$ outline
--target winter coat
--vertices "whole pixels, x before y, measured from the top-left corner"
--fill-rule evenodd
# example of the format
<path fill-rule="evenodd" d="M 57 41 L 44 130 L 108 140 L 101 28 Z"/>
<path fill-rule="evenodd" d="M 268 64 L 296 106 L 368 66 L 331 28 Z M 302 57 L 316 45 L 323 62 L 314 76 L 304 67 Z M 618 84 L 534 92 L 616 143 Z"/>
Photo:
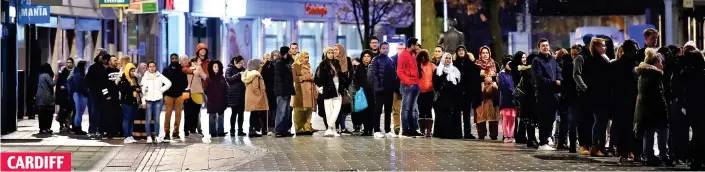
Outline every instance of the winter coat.
<path fill-rule="evenodd" d="M 226 98 L 227 85 L 225 77 L 221 75 L 216 75 L 206 78 L 206 89 L 205 87 L 204 92 L 208 100 L 206 101 L 207 113 L 221 113 L 225 111 L 227 107 L 227 96 Z"/>
<path fill-rule="evenodd" d="M 94 63 L 88 67 L 88 70 L 85 77 L 87 81 L 91 81 L 92 82 L 87 82 L 87 84 L 89 91 L 92 95 L 102 95 L 102 90 L 105 88 L 108 81 L 107 76 L 106 69 L 103 64 L 98 63 Z"/>
<path fill-rule="evenodd" d="M 459 57 L 453 62 L 455 67 L 459 70 L 461 74 L 461 78 L 458 84 L 459 92 L 464 99 L 460 99 L 463 101 L 472 102 L 471 106 L 475 107 L 479 106 L 479 102 L 481 101 L 481 84 L 483 80 L 479 75 L 481 71 L 480 67 L 478 66 L 467 57 Z"/>
<path fill-rule="evenodd" d="M 275 100 L 276 98 L 274 89 L 275 87 L 275 73 L 274 62 L 272 61 L 268 61 L 264 63 L 260 69 L 260 72 L 264 81 L 264 83 L 267 87 L 266 90 L 268 99 L 271 100 Z"/>
<path fill-rule="evenodd" d="M 56 99 L 55 102 L 60 105 L 68 101 L 72 101 L 72 94 L 70 95 L 69 96 L 70 92 L 68 89 L 68 79 L 72 71 L 65 67 L 64 67 L 59 74 L 59 76 L 58 80 L 56 84 L 56 91 L 55 95 Z M 61 86 L 62 87 L 64 88 L 62 90 Z"/>
<path fill-rule="evenodd" d="M 594 107 L 603 107 L 609 105 L 610 83 L 609 83 L 611 75 L 609 73 L 609 60 L 606 59 L 600 56 L 591 56 L 588 54 L 584 54 L 577 57 L 574 64 L 574 78 L 578 87 L 578 92 L 587 95 L 587 102 L 597 103 Z"/>
<path fill-rule="evenodd" d="M 646 129 L 650 128 L 667 127 L 668 121 L 668 110 L 664 94 L 662 81 L 664 76 L 663 71 L 652 65 L 642 63 L 635 69 L 638 76 L 638 95 L 636 101 L 636 109 L 634 121 L 634 131 L 638 132 L 642 132 Z"/>
<path fill-rule="evenodd" d="M 561 82 L 561 93 L 562 97 L 561 102 L 562 103 L 566 105 L 572 104 L 570 103 L 573 102 L 577 96 L 577 87 L 573 76 L 573 72 L 574 66 L 572 57 L 568 56 L 566 57 L 568 58 L 563 58 L 561 68 L 561 77 L 562 75 L 563 79 Z"/>
<path fill-rule="evenodd" d="M 162 74 L 164 76 L 172 83 L 171 87 L 163 94 L 167 96 L 174 98 L 182 96 L 183 92 L 185 91 L 188 86 L 188 83 L 187 76 L 182 70 L 182 66 L 178 63 L 174 63 L 170 65 L 163 69 Z"/>
<path fill-rule="evenodd" d="M 422 71 L 423 71 L 419 80 L 420 92 L 421 93 L 423 93 L 433 91 L 433 77 L 436 66 L 432 63 L 428 62 L 430 63 L 422 64 L 421 67 Z"/>
<path fill-rule="evenodd" d="M 228 84 L 227 93 L 227 101 L 229 107 L 234 107 L 237 105 L 243 105 L 245 98 L 245 86 L 241 78 L 241 72 L 245 72 L 245 67 L 238 68 L 232 63 L 228 65 L 228 68 L 225 74 L 225 77 Z"/>
<path fill-rule="evenodd" d="M 548 56 L 540 54 L 532 61 L 532 71 L 534 75 L 535 82 L 535 86 L 539 94 L 547 93 L 545 94 L 559 93 L 560 91 L 559 87 L 555 82 L 559 80 L 563 80 L 557 61 L 552 56 Z"/>
<path fill-rule="evenodd" d="M 74 71 L 72 76 L 71 77 L 68 81 L 67 86 L 66 86 L 69 92 L 69 95 L 73 95 L 73 93 L 78 93 L 84 96 L 88 96 L 89 92 L 88 91 L 88 85 L 85 74 L 82 72 L 78 72 Z"/>
<path fill-rule="evenodd" d="M 401 84 L 408 85 L 414 85 L 419 84 L 419 68 L 418 64 L 416 60 L 416 55 L 407 50 L 404 50 L 399 53 L 397 70 L 397 74 L 399 78 Z"/>
<path fill-rule="evenodd" d="M 381 54 L 372 59 L 372 60 L 368 67 L 367 76 L 368 80 L 373 87 L 375 92 L 384 91 L 389 91 L 398 90 L 399 86 L 399 82 L 397 77 L 395 61 L 391 58 L 385 54 Z"/>
<path fill-rule="evenodd" d="M 54 89 L 53 89 L 56 84 L 56 82 L 51 75 L 46 73 L 43 73 L 39 75 L 37 90 L 35 100 L 36 106 L 47 106 L 54 105 L 55 101 L 54 93 Z"/>
<path fill-rule="evenodd" d="M 510 72 L 503 71 L 499 73 L 498 78 L 498 83 L 500 94 L 500 98 L 499 105 L 500 109 L 509 108 L 516 108 L 515 99 L 512 93 L 516 90 L 515 89 L 512 76 Z"/>
<path fill-rule="evenodd" d="M 360 88 L 364 88 L 365 92 L 372 92 L 372 93 L 377 90 L 373 87 L 373 83 L 368 80 L 368 72 L 372 72 L 369 70 L 372 65 L 370 64 L 367 65 L 363 64 L 359 64 L 355 69 L 354 86 L 353 86 L 355 90 L 359 90 Z M 384 89 L 383 87 L 380 91 L 381 91 L 385 90 Z"/>
<path fill-rule="evenodd" d="M 520 98 L 520 116 L 526 119 L 529 121 L 538 122 L 538 117 L 536 111 L 536 91 L 534 85 L 533 72 L 531 72 L 532 66 L 522 65 L 518 65 L 518 69 L 521 75 L 520 84 L 516 87 L 524 92 L 524 97 Z"/>
<path fill-rule="evenodd" d="M 616 60 L 610 64 L 611 83 L 611 102 L 613 102 L 612 107 L 614 113 L 612 114 L 621 116 L 624 115 L 634 115 L 634 108 L 632 108 L 636 106 L 636 99 L 638 92 L 638 78 L 636 73 L 634 69 L 639 65 L 633 61 L 632 57 L 625 57 L 628 55 L 624 55 L 624 56 Z"/>
<path fill-rule="evenodd" d="M 282 58 L 277 59 L 274 63 L 275 67 L 274 82 L 274 91 L 276 96 L 291 96 L 295 94 L 294 90 L 292 69 L 293 57 L 286 57 L 286 59 Z M 282 56 L 289 56 L 288 54 Z"/>
<path fill-rule="evenodd" d="M 269 110 L 268 100 L 267 91 L 266 93 L 267 88 L 266 87 L 261 74 L 257 70 L 245 71 L 241 76 L 241 80 L 244 84 L 246 88 L 245 97 L 245 111 L 251 112 L 252 111 L 264 111 Z"/>
<path fill-rule="evenodd" d="M 142 77 L 140 83 L 142 90 L 143 95 L 142 101 L 143 105 L 147 101 L 159 101 L 163 99 L 163 95 L 172 85 L 171 81 L 159 72 L 155 71 L 154 73 L 149 72 L 145 72 Z"/>
<path fill-rule="evenodd" d="M 186 72 L 188 86 L 187 84 L 187 90 L 188 90 L 193 94 L 204 93 L 204 88 L 206 85 L 203 78 L 207 78 L 207 72 L 204 72 L 203 68 L 200 67 L 202 66 L 197 66 L 191 67 L 191 65 L 186 65 L 188 66 L 183 66 L 184 70 L 189 69 L 187 70 L 192 72 L 190 73 Z M 199 71 L 201 75 L 195 75 L 194 76 L 193 71 Z"/>
<path fill-rule="evenodd" d="M 314 83 L 314 77 L 311 71 L 310 66 L 305 66 L 301 64 L 294 63 L 293 68 L 293 76 L 295 93 L 296 93 L 293 99 L 293 107 L 306 108 L 316 108 L 317 89 Z"/>
<path fill-rule="evenodd" d="M 107 97 L 111 97 L 111 100 L 114 101 L 120 100 L 120 91 L 118 87 L 118 85 L 116 81 L 120 79 L 123 75 L 120 71 L 119 69 L 115 68 L 107 67 L 109 68 L 105 68 L 105 73 L 107 77 L 105 84 L 104 83 L 105 88 L 101 90 L 103 97 L 107 99 Z M 87 81 L 91 82 L 91 79 Z"/>
<path fill-rule="evenodd" d="M 325 60 L 321 62 L 317 69 L 318 69 L 316 74 L 314 78 L 315 82 L 318 87 L 322 87 L 322 93 L 318 98 L 325 99 L 329 99 L 337 97 L 337 96 L 345 94 L 344 86 L 346 82 L 345 78 L 340 76 L 345 76 L 342 72 L 339 63 L 334 59 L 329 61 Z M 333 78 L 338 75 L 339 86 L 336 89 Z"/>
<path fill-rule="evenodd" d="M 118 83 L 118 87 L 120 94 L 120 104 L 133 105 L 137 105 L 141 104 L 142 94 L 140 90 L 140 86 L 138 85 L 132 85 L 127 79 L 125 75 L 122 75 L 119 82 Z M 136 83 L 137 82 L 135 77 L 134 79 Z"/>

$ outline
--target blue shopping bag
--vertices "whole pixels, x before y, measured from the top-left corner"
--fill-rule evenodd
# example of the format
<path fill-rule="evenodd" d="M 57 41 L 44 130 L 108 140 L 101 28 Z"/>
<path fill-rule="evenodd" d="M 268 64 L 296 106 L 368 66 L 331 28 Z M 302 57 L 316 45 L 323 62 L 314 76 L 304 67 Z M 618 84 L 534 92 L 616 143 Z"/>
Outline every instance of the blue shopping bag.
<path fill-rule="evenodd" d="M 368 106 L 368 102 L 366 101 L 366 97 L 364 93 L 364 89 L 362 88 L 360 88 L 356 93 L 355 97 L 354 98 L 354 112 L 359 112 L 367 108 Z"/>

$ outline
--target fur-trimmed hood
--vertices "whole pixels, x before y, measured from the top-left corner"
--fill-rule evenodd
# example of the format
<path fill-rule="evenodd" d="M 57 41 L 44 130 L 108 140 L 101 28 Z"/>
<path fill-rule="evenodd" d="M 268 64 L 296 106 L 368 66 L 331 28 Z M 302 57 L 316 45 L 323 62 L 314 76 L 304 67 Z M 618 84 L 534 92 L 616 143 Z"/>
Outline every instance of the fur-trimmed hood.
<path fill-rule="evenodd" d="M 645 75 L 654 74 L 663 75 L 663 71 L 662 70 L 657 68 L 656 66 L 641 62 L 638 67 L 635 68 L 636 73 L 641 76 L 641 75 Z"/>
<path fill-rule="evenodd" d="M 242 76 L 242 79 L 243 83 L 248 84 L 254 80 L 256 78 L 261 77 L 261 75 L 259 71 L 255 70 L 248 70 L 250 71 L 245 71 Z"/>

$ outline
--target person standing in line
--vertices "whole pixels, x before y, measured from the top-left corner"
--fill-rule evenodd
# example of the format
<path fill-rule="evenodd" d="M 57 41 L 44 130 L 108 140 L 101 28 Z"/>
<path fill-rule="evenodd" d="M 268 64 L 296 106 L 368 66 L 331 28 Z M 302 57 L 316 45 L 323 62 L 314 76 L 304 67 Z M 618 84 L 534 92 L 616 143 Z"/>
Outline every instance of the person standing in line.
<path fill-rule="evenodd" d="M 345 92 L 341 95 L 343 100 L 340 112 L 337 119 L 336 123 L 339 127 L 339 134 L 350 135 L 353 133 L 348 131 L 345 125 L 347 115 L 352 112 L 352 101 L 351 94 L 349 88 L 351 84 L 346 81 L 351 81 L 353 77 L 353 63 L 350 57 L 347 56 L 346 51 L 342 44 L 336 44 L 333 48 L 334 55 L 340 64 L 343 74 L 341 77 L 347 82 L 343 82 L 342 88 Z M 373 46 L 377 46 L 376 44 Z"/>
<path fill-rule="evenodd" d="M 400 91 L 402 94 L 402 121 L 404 121 L 402 128 L 403 128 L 402 135 L 409 137 L 424 136 L 418 132 L 418 122 L 417 124 L 418 117 L 414 113 L 414 108 L 416 105 L 419 93 L 419 75 L 420 73 L 418 64 L 416 61 L 416 54 L 418 50 L 417 46 L 418 44 L 418 39 L 414 38 L 407 39 L 406 49 L 400 52 L 399 55 L 397 70 L 397 74 L 400 80 Z"/>
<path fill-rule="evenodd" d="M 159 142 L 164 141 L 159 137 L 160 121 L 160 117 L 162 105 L 163 94 L 172 86 L 172 82 L 166 77 L 157 71 L 156 63 L 153 61 L 151 61 L 147 63 L 148 65 L 148 70 L 142 75 L 142 79 L 140 82 L 143 91 L 142 104 L 146 104 L 146 113 L 145 130 L 147 134 L 147 143 L 151 143 L 153 139 L 149 136 L 152 136 L 151 120 L 154 120 L 154 141 Z M 167 131 L 165 135 L 169 136 L 168 130 L 164 130 Z M 164 125 L 168 126 L 170 123 L 165 123 Z"/>
<path fill-rule="evenodd" d="M 393 83 L 394 90 L 393 97 L 392 110 L 393 108 L 391 120 L 391 123 L 385 116 L 385 132 L 387 132 L 386 137 L 390 137 L 393 138 L 398 137 L 401 133 L 400 134 L 401 122 L 402 98 L 399 88 L 399 84 Z M 396 51 L 398 53 L 391 57 L 393 66 L 395 71 L 394 73 L 395 81 L 399 81 L 399 76 L 395 73 L 398 65 L 398 57 L 401 52 L 406 49 L 406 45 L 402 42 L 397 44 Z M 390 127 L 392 121 L 393 123 L 393 128 L 391 128 Z"/>
<path fill-rule="evenodd" d="M 223 75 L 222 62 L 215 60 L 210 62 L 208 69 L 209 76 L 206 78 L 204 90 L 205 96 L 209 99 L 206 103 L 207 108 L 207 112 L 209 115 L 209 130 L 208 135 L 204 136 L 204 141 L 211 136 L 216 136 L 221 137 L 225 135 L 224 128 L 224 112 L 227 108 L 227 96 L 226 98 L 227 85 L 225 77 Z"/>
<path fill-rule="evenodd" d="M 653 134 L 658 133 L 658 145 L 660 157 L 664 160 L 668 158 L 669 150 L 666 145 L 668 136 L 668 110 L 664 94 L 662 81 L 663 79 L 662 63 L 661 56 L 656 49 L 650 48 L 645 49 L 645 57 L 644 62 L 640 63 L 636 70 L 638 77 L 638 94 L 636 102 L 636 109 L 634 123 L 635 123 L 634 130 L 637 135 L 643 139 L 643 149 L 642 154 L 645 159 L 644 164 L 651 166 L 659 166 L 663 161 L 654 155 L 653 147 L 654 141 Z"/>
<path fill-rule="evenodd" d="M 274 91 L 275 85 L 274 87 L 275 81 L 275 74 L 274 61 L 280 57 L 278 50 L 273 50 L 271 54 L 271 57 L 268 53 L 264 55 L 264 62 L 259 70 L 266 86 L 267 99 L 269 107 L 265 120 L 266 119 L 264 127 L 262 127 L 266 129 L 263 134 L 267 133 L 267 135 L 273 135 L 274 128 L 275 124 L 276 110 L 277 109 L 276 96 Z M 270 133 L 265 132 L 269 131 Z"/>
<path fill-rule="evenodd" d="M 434 103 L 434 109 L 436 113 L 435 128 L 433 131 L 433 137 L 448 139 L 463 139 L 461 116 L 456 112 L 460 112 L 454 109 L 465 105 L 461 105 L 457 100 L 461 98 L 460 91 L 457 87 L 461 79 L 461 72 L 453 65 L 451 53 L 444 53 L 439 62 L 439 66 L 435 69 L 433 79 L 433 86 L 438 98 Z"/>
<path fill-rule="evenodd" d="M 590 151 L 590 155 L 599 157 L 606 156 L 605 151 L 607 124 L 609 120 L 609 115 L 608 111 L 609 103 L 609 81 L 608 79 L 612 77 L 607 69 L 609 68 L 609 60 L 607 44 L 603 38 L 593 38 L 589 49 L 590 57 L 585 59 L 582 65 L 583 80 L 586 86 L 586 93 L 589 98 L 589 105 L 582 109 L 583 111 L 593 115 L 595 121 L 592 130 L 592 147 Z"/>
<path fill-rule="evenodd" d="M 261 137 L 262 135 L 258 134 L 257 131 L 262 131 L 261 133 L 265 134 L 267 130 L 267 126 L 260 125 L 262 121 L 266 121 L 266 116 L 269 109 L 267 90 L 265 83 L 259 71 L 261 63 L 260 59 L 250 59 L 247 65 L 247 70 L 241 74 L 241 80 L 244 84 L 246 88 L 245 97 L 245 111 L 250 112 L 250 125 L 248 137 Z"/>
<path fill-rule="evenodd" d="M 577 87 L 573 75 L 574 65 L 573 61 L 578 56 L 581 49 L 582 48 L 578 45 L 571 46 L 570 53 L 564 54 L 561 58 L 561 74 L 564 80 L 562 81 L 560 106 L 559 111 L 563 112 L 565 116 L 562 120 L 562 125 L 566 128 L 564 132 L 555 138 L 561 142 L 559 146 L 556 146 L 557 149 L 568 149 L 570 153 L 577 153 L 577 147 L 576 142 L 578 137 L 577 132 L 579 113 L 579 105 L 577 99 Z"/>
<path fill-rule="evenodd" d="M 445 52 L 445 51 L 441 45 L 439 45 L 434 48 L 434 52 L 433 56 L 430 60 L 430 62 L 437 66 L 438 66 L 442 57 L 442 56 Z"/>
<path fill-rule="evenodd" d="M 314 83 L 314 77 L 311 71 L 311 66 L 309 62 L 309 52 L 303 51 L 296 56 L 295 61 L 292 68 L 293 80 L 295 94 L 292 98 L 292 105 L 294 112 L 294 127 L 296 135 L 313 135 L 313 130 L 311 126 L 311 116 L 317 106 L 316 107 L 317 89 Z"/>
<path fill-rule="evenodd" d="M 182 66 L 182 70 L 187 76 L 188 85 L 186 89 L 189 93 L 189 98 L 185 100 L 184 104 L 185 122 L 185 135 L 193 134 L 198 133 L 206 136 L 202 131 L 198 129 L 200 117 L 201 108 L 204 102 L 204 84 L 202 83 L 204 78 L 207 78 L 207 74 L 203 71 L 201 61 L 195 58 L 190 60 L 189 61 L 188 57 L 182 56 L 181 59 Z"/>
<path fill-rule="evenodd" d="M 52 134 L 51 126 L 53 115 L 55 110 L 54 97 L 54 89 L 53 89 L 56 84 L 59 75 L 54 73 L 52 69 L 50 64 L 45 63 L 40 66 L 40 73 L 38 79 L 38 83 L 36 95 L 35 102 L 39 116 L 39 127 L 40 131 L 39 134 Z"/>
<path fill-rule="evenodd" d="M 375 57 L 381 53 L 379 47 L 380 49 L 380 43 L 378 37 L 374 36 L 373 35 L 370 39 L 370 41 L 369 46 L 372 53 L 373 57 Z"/>
<path fill-rule="evenodd" d="M 105 69 L 104 79 L 107 75 L 107 79 L 102 80 L 106 82 L 103 84 L 104 88 L 100 89 L 102 94 L 101 97 L 103 97 L 106 102 L 102 109 L 101 116 L 101 128 L 105 128 L 106 131 L 104 131 L 105 135 L 110 139 L 112 137 L 118 137 L 122 136 L 125 137 L 124 129 L 123 125 L 119 122 L 114 121 L 123 121 L 123 115 L 121 104 L 120 89 L 118 86 L 120 79 L 125 74 L 120 71 L 119 67 L 120 63 L 119 62 L 118 57 L 106 54 L 103 58 L 105 63 L 108 65 Z M 133 67 L 134 70 L 134 64 Z"/>
<path fill-rule="evenodd" d="M 292 115 L 291 117 L 292 110 L 290 105 L 291 97 L 295 94 L 294 89 L 292 68 L 293 58 L 298 52 L 298 44 L 294 43 L 291 43 L 289 48 L 285 46 L 280 48 L 280 52 L 288 52 L 287 54 L 283 54 L 280 58 L 275 60 L 274 63 L 275 68 L 274 89 L 277 101 L 277 111 L 275 121 L 275 137 L 287 137 L 292 136 L 290 131 L 292 124 Z"/>
<path fill-rule="evenodd" d="M 542 107 L 538 109 L 540 122 L 539 125 L 539 150 L 556 150 L 548 144 L 548 139 L 551 135 L 552 131 L 558 104 L 558 93 L 560 93 L 560 87 L 562 79 L 561 73 L 555 58 L 550 53 L 550 47 L 547 39 L 541 39 L 538 44 L 540 51 L 537 57 L 533 60 L 532 73 L 533 73 L 535 82 L 537 99 L 537 104 Z"/>
<path fill-rule="evenodd" d="M 360 54 L 361 60 L 361 64 L 359 64 L 355 70 L 354 84 L 355 90 L 363 89 L 366 100 L 368 106 L 363 110 L 357 113 L 362 122 L 364 126 L 364 131 L 361 136 L 372 136 L 375 129 L 379 132 L 379 127 L 375 128 L 375 122 L 378 126 L 380 122 L 379 118 L 375 118 L 375 97 L 374 93 L 375 91 L 368 77 L 368 72 L 372 59 L 372 52 L 365 50 Z"/>
<path fill-rule="evenodd" d="M 164 93 L 165 112 L 164 129 L 165 135 L 163 139 L 166 140 L 171 140 L 170 136 L 171 120 L 173 114 L 175 114 L 175 121 L 173 129 L 173 134 L 171 134 L 172 138 L 176 140 L 180 140 L 179 132 L 182 116 L 182 112 L 185 98 L 184 93 L 188 85 L 187 75 L 182 71 L 182 66 L 179 62 L 179 58 L 177 54 L 171 54 L 169 58 L 170 58 L 170 65 L 163 69 L 162 74 L 164 76 L 172 83 L 171 86 Z"/>
<path fill-rule="evenodd" d="M 434 64 L 430 62 L 431 59 L 427 50 L 421 50 L 417 55 L 417 62 L 421 68 L 421 73 L 419 83 L 420 89 L 420 93 L 418 98 L 418 102 L 419 116 L 418 123 L 420 127 L 421 133 L 427 137 L 431 137 L 433 126 L 433 116 L 432 112 L 434 99 L 435 95 L 434 92 L 433 79 L 434 73 L 433 73 L 436 68 Z"/>
<path fill-rule="evenodd" d="M 73 120 L 72 116 L 75 106 L 73 102 L 72 95 L 68 89 L 68 77 L 69 79 L 74 68 L 74 58 L 66 58 L 66 66 L 62 68 L 59 74 L 59 78 L 57 82 L 55 95 L 56 99 L 55 102 L 59 107 L 59 111 L 58 116 L 56 119 L 59 124 L 60 128 L 60 132 L 70 132 L 71 124 Z"/>
<path fill-rule="evenodd" d="M 617 145 L 617 149 L 620 163 L 626 163 L 634 161 L 633 153 L 634 149 L 632 145 L 634 144 L 633 138 L 635 138 L 632 131 L 633 128 L 634 114 L 636 103 L 638 79 L 634 70 L 639 65 L 633 62 L 637 55 L 638 45 L 634 40 L 626 40 L 622 45 L 623 53 L 622 55 L 618 55 L 616 60 L 610 64 L 610 72 L 612 76 L 611 87 L 613 107 L 615 111 L 614 110 L 613 124 L 611 130 L 618 132 L 621 138 Z"/>
<path fill-rule="evenodd" d="M 82 130 L 82 117 L 84 112 L 87 105 L 87 96 L 89 96 L 89 90 L 88 90 L 85 71 L 86 71 L 86 62 L 80 60 L 72 72 L 72 76 L 68 79 L 67 83 L 68 93 L 73 96 L 73 99 L 75 107 L 75 115 L 73 115 L 74 118 L 68 120 L 73 120 L 73 130 L 76 135 L 84 135 L 87 133 Z"/>
<path fill-rule="evenodd" d="M 690 165 L 690 170 L 697 170 L 701 171 L 705 170 L 705 126 L 701 125 L 705 123 L 705 106 L 702 105 L 705 104 L 703 97 L 705 97 L 705 79 L 705 58 L 701 52 L 693 46 L 686 44 L 683 51 L 683 57 L 680 63 L 684 64 L 682 70 L 682 78 L 684 87 L 683 91 L 689 94 L 684 94 L 684 99 L 683 103 L 687 114 L 695 114 L 686 116 L 691 123 L 686 125 L 690 125 L 692 129 L 692 140 L 688 149 L 692 156 L 692 161 Z"/>
<path fill-rule="evenodd" d="M 134 123 L 134 115 L 137 115 L 138 108 L 144 108 L 147 106 L 144 104 L 140 104 L 142 99 L 142 93 L 136 77 L 137 73 L 135 66 L 131 63 L 127 63 L 124 69 L 125 71 L 118 82 L 118 86 L 120 93 L 120 103 L 122 108 L 123 116 L 122 125 L 123 133 L 125 138 L 124 143 L 135 143 L 136 141 L 132 136 L 133 129 Z"/>
<path fill-rule="evenodd" d="M 385 134 L 380 131 L 380 123 L 382 110 L 384 109 L 386 132 L 390 134 L 395 134 L 389 129 L 393 107 L 392 108 L 393 101 L 393 95 L 396 91 L 398 86 L 398 81 L 396 75 L 396 65 L 394 60 L 387 56 L 387 52 L 384 47 L 388 47 L 388 43 L 384 42 L 381 45 L 383 52 L 372 59 L 368 67 L 367 76 L 368 82 L 372 85 L 374 93 L 374 104 L 368 102 L 368 106 L 374 105 L 375 111 L 371 121 L 371 127 L 365 126 L 365 130 L 374 133 L 367 133 L 373 135 L 374 137 L 379 138 L 385 137 Z"/>
<path fill-rule="evenodd" d="M 227 93 L 227 101 L 228 105 L 231 109 L 230 128 L 230 136 L 235 136 L 235 125 L 236 119 L 238 128 L 237 132 L 237 136 L 246 136 L 243 129 L 244 115 L 245 92 L 245 88 L 244 84 L 241 79 L 242 78 L 241 74 L 245 71 L 245 66 L 244 68 L 245 61 L 242 56 L 237 56 L 232 58 L 225 73 L 225 77 L 228 84 Z"/>
<path fill-rule="evenodd" d="M 479 106 L 481 97 L 481 86 L 482 80 L 479 74 L 481 71 L 480 67 L 475 63 L 475 59 L 472 54 L 467 52 L 466 48 L 462 44 L 456 49 L 453 64 L 461 73 L 461 78 L 458 84 L 459 92 L 460 96 L 465 98 L 461 99 L 455 113 L 459 115 L 462 115 L 464 139 L 468 140 L 472 139 L 476 139 L 476 137 L 472 135 L 472 127 L 471 116 L 473 116 L 473 111 Z"/>
<path fill-rule="evenodd" d="M 520 97 L 520 115 L 522 122 L 520 124 L 519 134 L 526 138 L 525 142 L 527 147 L 536 148 L 540 147 L 535 134 L 536 129 L 539 124 L 540 116 L 539 118 L 538 112 L 535 84 L 534 75 L 532 71 L 532 65 L 534 60 L 538 55 L 538 53 L 534 52 L 527 56 L 522 56 L 520 65 L 518 65 L 517 69 L 520 73 L 521 78 L 517 88 L 524 92 L 523 97 Z"/>
<path fill-rule="evenodd" d="M 496 106 L 495 105 L 499 95 L 497 90 L 496 75 L 497 77 L 498 66 L 492 58 L 490 49 L 486 46 L 482 46 L 479 50 L 480 58 L 474 62 L 481 69 L 479 73 L 480 77 L 483 78 L 482 87 L 482 99 L 479 103 L 480 105 L 475 112 L 475 121 L 478 132 L 479 139 L 483 139 L 487 134 L 489 127 L 489 135 L 492 140 L 497 140 L 498 134 L 499 114 Z"/>
<path fill-rule="evenodd" d="M 342 102 L 342 94 L 345 94 L 343 86 L 346 81 L 339 62 L 335 57 L 332 48 L 325 48 L 324 53 L 325 59 L 319 64 L 317 72 L 314 79 L 316 84 L 318 87 L 317 89 L 320 94 L 319 98 L 324 99 L 324 103 L 326 115 L 326 119 L 329 125 L 328 128 L 324 134 L 327 137 L 338 137 L 341 135 L 335 131 L 336 129 L 335 121 L 337 120 L 341 110 Z"/>
<path fill-rule="evenodd" d="M 513 142 L 518 143 L 525 144 L 527 139 L 525 134 L 526 132 L 523 124 L 524 120 L 521 115 L 521 101 L 523 97 L 519 96 L 515 96 L 516 101 L 517 105 L 516 107 L 518 111 L 518 115 L 515 119 L 515 126 Z M 521 73 L 518 68 L 522 63 L 522 59 L 526 60 L 527 54 L 522 51 L 518 51 L 512 56 L 512 60 L 510 64 L 510 69 L 511 67 L 510 73 L 512 77 L 514 83 L 513 88 L 518 89 L 518 85 L 520 84 L 522 78 Z"/>
<path fill-rule="evenodd" d="M 517 112 L 516 103 L 515 101 L 516 99 L 513 94 L 515 92 L 515 88 L 511 71 L 512 70 L 510 66 L 512 58 L 504 58 L 502 64 L 504 64 L 504 69 L 499 73 L 498 78 L 499 91 L 500 91 L 499 111 L 503 118 L 502 121 L 502 129 L 504 137 L 504 143 L 514 143 L 514 136 L 515 120 Z"/>
<path fill-rule="evenodd" d="M 137 69 L 137 76 L 136 76 L 139 82 L 141 82 L 143 75 L 144 77 L 145 72 L 147 72 L 148 68 L 148 64 L 146 63 L 140 63 Z"/>
<path fill-rule="evenodd" d="M 93 136 L 98 136 L 99 134 L 98 130 L 100 123 L 100 113 L 104 103 L 102 92 L 104 82 L 101 81 L 105 79 L 105 67 L 104 62 L 102 58 L 105 54 L 100 54 L 95 57 L 93 61 L 94 63 L 88 67 L 87 72 L 85 76 L 86 81 L 94 81 L 92 82 L 86 82 L 89 93 L 86 98 L 87 98 L 87 104 L 89 116 L 89 128 L 87 133 L 80 128 L 76 128 L 76 125 L 83 125 L 81 124 L 76 124 L 74 120 L 74 126 L 71 131 L 76 135 L 84 135 L 89 134 Z M 108 58 L 110 57 L 108 54 Z M 75 118 L 79 116 L 73 117 Z"/>

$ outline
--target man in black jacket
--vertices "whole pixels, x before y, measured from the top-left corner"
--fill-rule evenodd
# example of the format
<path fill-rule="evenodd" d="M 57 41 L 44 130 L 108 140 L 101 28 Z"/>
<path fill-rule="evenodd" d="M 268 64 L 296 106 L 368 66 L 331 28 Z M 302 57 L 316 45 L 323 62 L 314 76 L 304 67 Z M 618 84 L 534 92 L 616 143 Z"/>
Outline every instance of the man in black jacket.
<path fill-rule="evenodd" d="M 91 82 L 87 82 L 88 87 L 89 91 L 88 101 L 89 115 L 89 128 L 88 132 L 92 135 L 98 135 L 98 127 L 100 123 L 101 111 L 104 102 L 102 96 L 102 88 L 105 86 L 101 86 L 106 83 L 101 81 L 105 79 L 105 66 L 102 59 L 104 55 L 99 55 L 92 61 L 94 62 L 88 69 L 86 76 L 86 80 Z M 73 128 L 74 134 L 80 135 L 86 133 L 75 128 Z"/>
<path fill-rule="evenodd" d="M 541 39 L 538 44 L 540 51 L 539 55 L 532 61 L 532 74 L 534 75 L 537 100 L 537 104 L 542 108 L 539 108 L 539 116 L 540 120 L 539 127 L 539 150 L 556 150 L 548 145 L 548 137 L 550 137 L 552 131 L 558 104 L 558 93 L 560 93 L 560 89 L 562 78 L 560 69 L 554 57 L 550 53 L 550 47 L 547 39 Z"/>
<path fill-rule="evenodd" d="M 66 65 L 61 71 L 59 75 L 59 79 L 56 86 L 57 90 L 55 93 L 56 95 L 56 104 L 60 106 L 60 108 L 58 116 L 57 121 L 60 125 L 60 132 L 69 132 L 70 127 L 73 120 L 72 116 L 74 107 L 73 99 L 68 90 L 67 84 L 71 71 L 74 67 L 74 58 L 68 58 L 65 63 Z"/>
<path fill-rule="evenodd" d="M 391 58 L 387 56 L 387 51 L 383 48 L 383 52 L 375 57 L 371 62 L 368 68 L 367 75 L 369 83 L 371 84 L 374 90 L 375 101 L 374 108 L 375 110 L 373 120 L 372 127 L 365 126 L 365 131 L 362 135 L 373 135 L 378 138 L 385 137 L 385 134 L 381 132 L 380 121 L 382 110 L 384 110 L 385 117 L 385 121 L 387 132 L 391 133 L 389 126 L 391 119 L 391 115 L 393 108 L 393 95 L 398 88 L 399 82 L 397 78 L 395 61 Z M 388 47 L 388 43 L 382 43 L 382 47 Z"/>
<path fill-rule="evenodd" d="M 275 79 L 275 74 L 274 61 L 280 57 L 280 53 L 277 49 L 270 54 L 271 56 L 267 57 L 265 54 L 264 62 L 260 70 L 266 87 L 266 93 L 270 110 L 268 110 L 267 115 L 266 127 L 263 133 L 267 131 L 272 132 L 274 131 L 276 112 L 277 107 L 276 104 L 276 96 L 274 91 Z"/>
<path fill-rule="evenodd" d="M 185 98 L 182 96 L 185 91 L 188 84 L 187 76 L 182 70 L 182 66 L 179 62 L 179 58 L 177 54 L 170 54 L 170 65 L 164 68 L 162 74 L 169 79 L 172 83 L 171 87 L 164 93 L 165 112 L 164 127 L 165 135 L 164 139 L 169 141 L 170 137 L 169 134 L 172 114 L 172 110 L 175 110 L 175 119 L 174 130 L 172 135 L 173 139 L 179 139 L 179 129 L 182 116 L 183 105 Z"/>
<path fill-rule="evenodd" d="M 280 48 L 280 52 L 288 52 L 287 54 L 283 54 L 279 59 L 275 60 L 275 79 L 274 90 L 277 97 L 277 112 L 275 122 L 275 137 L 284 137 L 291 136 L 290 130 L 292 126 L 292 110 L 290 105 L 291 97 L 295 94 L 294 90 L 292 68 L 293 58 L 298 52 L 298 46 L 296 43 L 292 43 L 289 48 L 285 46 Z"/>

